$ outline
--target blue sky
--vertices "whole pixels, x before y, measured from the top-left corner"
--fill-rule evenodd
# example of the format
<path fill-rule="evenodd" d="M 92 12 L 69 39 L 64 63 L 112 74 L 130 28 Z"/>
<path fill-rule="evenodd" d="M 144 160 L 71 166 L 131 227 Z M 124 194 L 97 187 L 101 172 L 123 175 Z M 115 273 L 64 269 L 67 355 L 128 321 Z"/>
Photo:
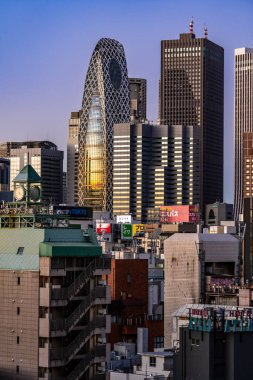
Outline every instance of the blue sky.
<path fill-rule="evenodd" d="M 253 47 L 253 28 L 252 23 L 253 1 L 249 0 L 212 1 L 186 0 L 173 1 L 169 0 L 0 0 L 0 141 L 15 140 L 49 139 L 57 144 L 60 149 L 66 149 L 69 112 L 80 109 L 86 72 L 92 52 L 98 39 L 102 37 L 111 37 L 117 39 L 124 45 L 127 59 L 129 76 L 138 76 L 148 79 L 148 118 L 156 121 L 158 110 L 158 83 L 160 72 L 160 39 L 177 39 L 180 33 L 187 32 L 190 18 L 194 16 L 194 30 L 198 38 L 203 36 L 203 25 L 207 25 L 210 39 L 224 47 L 225 51 L 225 175 L 224 180 L 225 200 L 231 202 L 233 198 L 233 49 L 244 46 Z"/>

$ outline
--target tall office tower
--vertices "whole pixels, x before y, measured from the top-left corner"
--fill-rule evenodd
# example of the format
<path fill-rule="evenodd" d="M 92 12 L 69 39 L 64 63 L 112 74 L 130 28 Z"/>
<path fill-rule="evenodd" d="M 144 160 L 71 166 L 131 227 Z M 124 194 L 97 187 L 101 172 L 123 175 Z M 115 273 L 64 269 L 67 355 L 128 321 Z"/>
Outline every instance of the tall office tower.
<path fill-rule="evenodd" d="M 146 79 L 136 78 L 129 78 L 130 100 L 130 114 L 132 119 L 136 119 L 140 121 L 145 121 L 146 119 L 146 113 L 147 91 L 147 84 Z"/>
<path fill-rule="evenodd" d="M 193 22 L 190 25 L 190 33 L 180 34 L 180 39 L 176 40 L 165 40 L 161 42 L 161 68 L 160 91 L 160 123 L 170 125 L 188 125 L 199 126 L 201 133 L 201 173 L 200 177 L 201 183 L 201 206 L 203 213 L 205 204 L 213 203 L 218 200 L 223 201 L 223 116 L 224 82 L 224 52 L 223 48 L 212 42 L 207 39 L 207 32 L 205 29 L 205 38 L 196 38 L 193 32 Z"/>
<path fill-rule="evenodd" d="M 78 203 L 81 205 L 88 205 L 100 210 L 112 211 L 112 202 L 113 198 L 112 187 L 112 166 L 113 124 L 128 122 L 130 118 L 130 103 L 127 67 L 123 46 L 118 42 L 112 39 L 102 38 L 97 44 L 92 55 L 87 74 L 84 90 L 82 106 L 82 112 L 79 139 L 79 161 L 78 184 Z"/>
<path fill-rule="evenodd" d="M 24 166 L 30 163 L 38 174 L 42 177 L 43 196 L 43 200 L 55 204 L 62 203 L 63 191 L 62 181 L 63 171 L 63 158 L 64 152 L 58 150 L 56 145 L 54 143 L 47 141 L 30 141 L 28 142 L 9 142 L 1 145 L 0 149 L 5 150 L 6 156 L 10 158 L 10 188 L 12 191 L 14 187 L 13 180 Z"/>
<path fill-rule="evenodd" d="M 71 117 L 69 120 L 69 128 L 67 148 L 67 204 L 78 204 L 78 190 L 77 186 L 78 170 L 78 165 L 79 149 L 78 138 L 80 127 L 80 121 L 81 111 L 77 112 L 71 112 Z"/>
<path fill-rule="evenodd" d="M 9 191 L 10 187 L 10 160 L 0 157 L 0 191 Z"/>
<path fill-rule="evenodd" d="M 252 196 L 250 183 L 251 181 L 251 158 L 253 158 L 252 150 L 248 149 L 252 147 L 253 120 L 253 116 L 252 112 L 253 108 L 253 48 L 240 48 L 235 50 L 235 112 L 234 118 L 235 128 L 235 183 L 234 206 L 234 215 L 235 219 L 238 219 L 239 215 L 243 213 L 243 198 L 246 194 L 247 197 Z M 244 155 L 244 149 L 246 149 L 246 153 Z"/>
<path fill-rule="evenodd" d="M 200 128 L 191 126 L 157 126 L 151 125 L 126 123 L 114 125 L 113 160 L 113 214 L 131 213 L 135 219 L 145 221 L 147 220 L 147 208 L 155 208 L 164 205 L 200 204 Z"/>
<path fill-rule="evenodd" d="M 93 380 L 101 377 L 106 368 L 106 361 L 110 352 L 105 340 L 111 325 L 110 317 L 107 313 L 107 306 L 110 302 L 110 289 L 102 281 L 102 276 L 110 274 L 110 260 L 102 257 L 102 251 L 95 238 L 93 231 L 85 232 L 80 229 L 74 229 L 65 224 L 65 228 L 61 228 L 64 222 L 59 216 L 36 214 L 19 214 L 21 208 L 17 208 L 12 215 L 0 215 L 0 329 L 1 333 L 0 346 L 0 378 L 5 380 L 82 379 Z"/>

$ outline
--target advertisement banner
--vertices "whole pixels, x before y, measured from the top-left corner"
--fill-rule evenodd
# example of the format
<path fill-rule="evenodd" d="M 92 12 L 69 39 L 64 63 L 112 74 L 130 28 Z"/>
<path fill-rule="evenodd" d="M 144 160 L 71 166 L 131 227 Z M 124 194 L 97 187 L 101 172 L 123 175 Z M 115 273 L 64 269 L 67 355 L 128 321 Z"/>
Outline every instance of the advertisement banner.
<path fill-rule="evenodd" d="M 175 205 L 176 206 L 160 206 L 160 222 L 163 223 L 195 223 L 195 224 L 199 223 L 199 210 L 197 205 L 183 205 L 179 206 Z"/>
<path fill-rule="evenodd" d="M 143 235 L 144 231 L 144 224 L 134 224 L 133 227 L 133 236 L 138 236 Z"/>
<path fill-rule="evenodd" d="M 122 224 L 121 227 L 121 239 L 132 239 L 132 225 L 130 224 Z"/>
<path fill-rule="evenodd" d="M 99 235 L 105 234 L 103 233 L 110 234 L 111 232 L 111 224 L 109 223 L 96 223 L 96 233 Z"/>

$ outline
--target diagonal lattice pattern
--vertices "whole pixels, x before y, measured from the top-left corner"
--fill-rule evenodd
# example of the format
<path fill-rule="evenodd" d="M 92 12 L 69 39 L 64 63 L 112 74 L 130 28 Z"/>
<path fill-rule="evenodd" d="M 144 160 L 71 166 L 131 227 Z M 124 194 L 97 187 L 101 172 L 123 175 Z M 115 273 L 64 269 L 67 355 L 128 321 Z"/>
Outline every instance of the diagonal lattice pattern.
<path fill-rule="evenodd" d="M 97 209 L 112 211 L 113 187 L 112 188 L 113 178 L 113 165 L 112 161 L 113 155 L 113 125 L 117 123 L 124 123 L 129 122 L 130 116 L 130 101 L 128 79 L 126 59 L 123 46 L 116 40 L 105 38 L 101 38 L 97 44 L 92 55 L 88 69 L 84 88 L 81 123 L 79 135 L 79 152 L 78 175 L 78 200 L 80 205 L 91 205 Z M 90 108 L 95 96 L 99 96 L 100 104 L 101 123 L 102 125 L 101 131 L 102 137 L 104 172 L 101 189 L 101 196 L 96 199 L 91 199 L 90 193 L 91 183 L 87 185 L 88 172 L 91 164 L 92 156 L 88 158 L 87 139 L 86 139 L 89 122 Z M 89 152 L 93 150 L 89 146 Z"/>

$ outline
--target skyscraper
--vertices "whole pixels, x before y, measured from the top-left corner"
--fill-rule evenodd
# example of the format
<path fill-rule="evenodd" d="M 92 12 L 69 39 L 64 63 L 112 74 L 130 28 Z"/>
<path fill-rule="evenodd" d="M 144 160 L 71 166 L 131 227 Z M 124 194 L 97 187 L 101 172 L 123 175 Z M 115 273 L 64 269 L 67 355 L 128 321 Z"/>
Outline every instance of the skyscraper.
<path fill-rule="evenodd" d="M 114 125 L 113 160 L 113 214 L 131 213 L 135 219 L 147 221 L 147 208 L 157 208 L 163 205 L 170 205 L 199 204 L 200 200 L 200 128 L 191 126 L 159 126 L 144 124 L 134 124 L 127 123 Z"/>
<path fill-rule="evenodd" d="M 207 39 L 207 30 L 205 30 L 205 38 L 196 38 L 193 32 L 193 22 L 190 23 L 190 33 L 180 34 L 180 39 L 176 40 L 165 40 L 161 42 L 161 67 L 160 90 L 160 99 L 159 103 L 160 111 L 159 119 L 161 124 L 174 125 L 189 125 L 198 126 L 201 131 L 201 171 L 200 175 L 201 185 L 201 206 L 203 210 L 204 205 L 223 199 L 223 114 L 224 70 L 224 52 L 223 48 L 212 42 Z"/>
<path fill-rule="evenodd" d="M 63 190 L 62 182 L 63 170 L 63 160 L 64 152 L 58 150 L 56 145 L 49 141 L 29 141 L 27 142 L 8 142 L 0 144 L 0 152 L 6 157 L 10 159 L 10 191 L 14 188 L 13 180 L 24 166 L 30 163 L 42 179 L 43 195 L 43 200 L 51 203 L 58 204 L 62 202 Z"/>
<path fill-rule="evenodd" d="M 235 219 L 238 219 L 239 215 L 243 213 L 243 197 L 253 197 L 252 175 L 251 168 L 253 164 L 253 112 L 252 114 L 253 106 L 253 48 L 240 48 L 235 50 L 235 105 L 234 103 L 235 111 L 234 117 L 235 129 L 235 184 L 234 207 L 234 213 Z"/>
<path fill-rule="evenodd" d="M 113 195 L 112 190 L 112 158 L 113 126 L 116 123 L 128 122 L 130 118 L 130 104 L 129 89 L 126 60 L 123 47 L 118 41 L 106 38 L 102 38 L 97 44 L 92 55 L 88 70 L 84 88 L 81 122 L 79 136 L 79 159 L 78 182 L 78 201 L 80 205 L 87 205 L 92 206 L 96 209 L 101 210 L 101 209 L 111 211 Z"/>
<path fill-rule="evenodd" d="M 69 120 L 69 131 L 68 135 L 67 154 L 67 203 L 72 204 L 77 204 L 78 200 L 77 182 L 78 172 L 79 145 L 78 140 L 79 133 L 80 127 L 80 121 L 81 111 L 77 112 L 71 112 L 71 116 Z"/>
<path fill-rule="evenodd" d="M 146 114 L 147 92 L 147 83 L 146 79 L 136 78 L 129 78 L 130 100 L 130 108 L 131 118 L 136 119 L 140 121 L 145 121 L 146 119 Z"/>

